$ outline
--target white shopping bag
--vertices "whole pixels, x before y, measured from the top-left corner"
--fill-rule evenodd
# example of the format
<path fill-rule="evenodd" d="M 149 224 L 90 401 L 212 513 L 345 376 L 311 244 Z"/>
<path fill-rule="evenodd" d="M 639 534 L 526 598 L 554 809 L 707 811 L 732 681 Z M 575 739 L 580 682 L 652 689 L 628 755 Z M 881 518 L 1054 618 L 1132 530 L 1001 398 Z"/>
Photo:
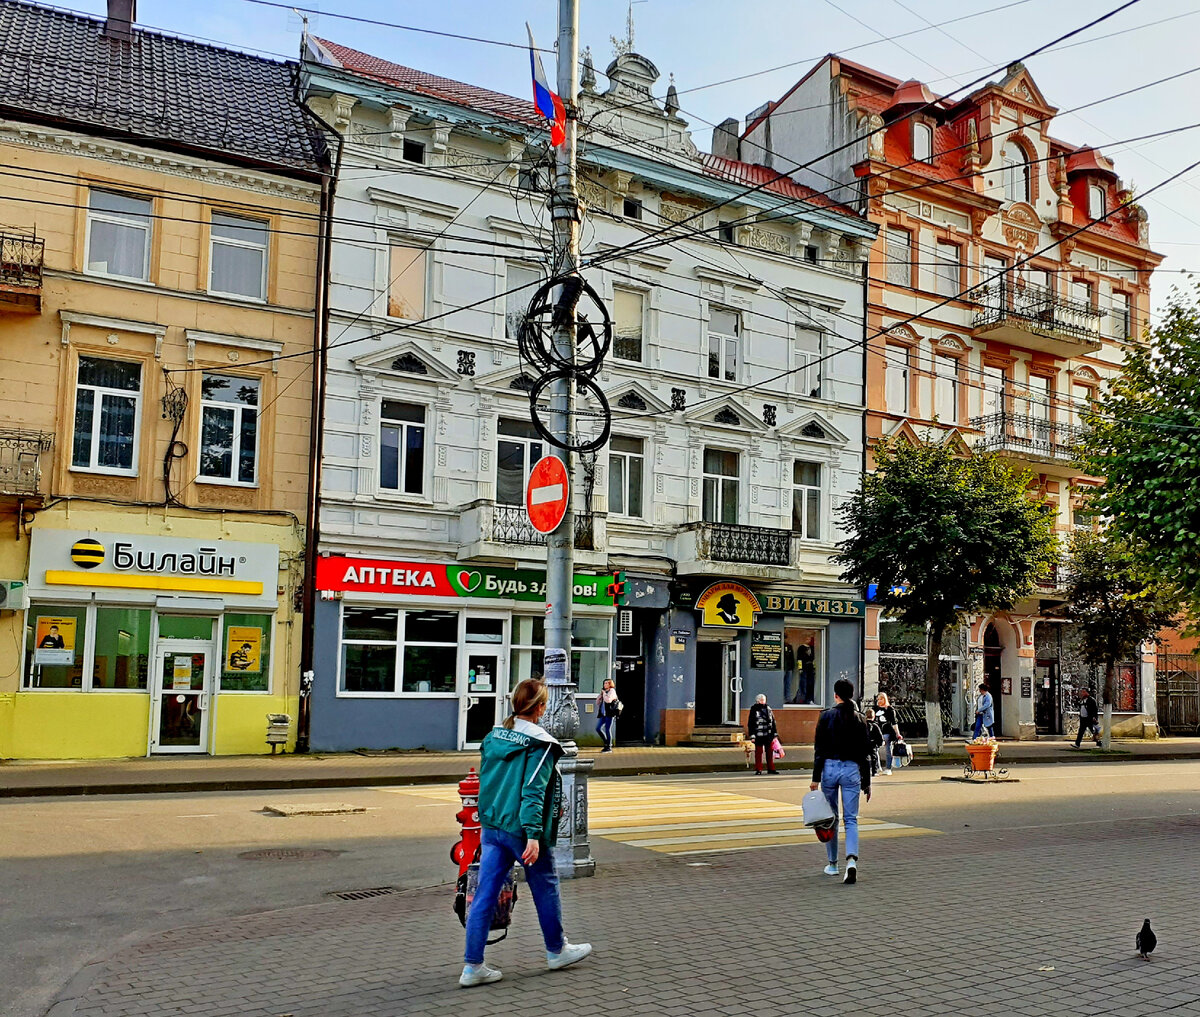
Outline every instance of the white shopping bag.
<path fill-rule="evenodd" d="M 821 790 L 814 790 L 805 794 L 802 799 L 802 810 L 805 827 L 815 827 L 822 826 L 832 823 L 835 818 L 833 810 L 824 794 Z"/>

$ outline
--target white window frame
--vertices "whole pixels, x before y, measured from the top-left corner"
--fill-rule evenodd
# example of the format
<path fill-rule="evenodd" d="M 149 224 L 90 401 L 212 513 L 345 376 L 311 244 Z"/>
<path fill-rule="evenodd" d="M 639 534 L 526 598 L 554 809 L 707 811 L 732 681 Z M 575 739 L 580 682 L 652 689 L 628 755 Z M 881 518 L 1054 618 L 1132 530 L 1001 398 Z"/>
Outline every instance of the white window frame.
<path fill-rule="evenodd" d="M 960 360 L 956 357 L 934 354 L 934 412 L 940 423 L 957 424 L 959 419 Z M 949 416 L 943 416 L 942 412 L 947 384 L 949 388 L 950 409 Z"/>
<path fill-rule="evenodd" d="M 888 283 L 908 288 L 912 287 L 912 251 L 913 235 L 911 231 L 890 226 L 886 231 L 885 256 L 887 263 L 885 276 Z M 903 242 L 896 242 L 901 238 Z"/>
<path fill-rule="evenodd" d="M 937 240 L 935 249 L 934 290 L 940 297 L 959 298 L 962 288 L 963 247 L 950 241 Z M 943 255 L 950 250 L 954 250 L 954 261 Z M 953 265 L 953 280 L 951 281 L 949 269 Z"/>
<path fill-rule="evenodd" d="M 885 407 L 888 413 L 907 415 L 910 411 L 911 399 L 910 385 L 911 349 L 904 345 L 884 344 L 885 368 L 885 383 L 884 390 Z M 900 377 L 902 395 L 901 406 L 892 406 L 891 392 L 893 387 L 892 378 Z"/>
<path fill-rule="evenodd" d="M 914 161 L 922 162 L 928 164 L 933 162 L 934 135 L 932 125 L 918 120 L 913 122 L 912 133 L 912 149 Z"/>
<path fill-rule="evenodd" d="M 1096 184 L 1088 184 L 1088 215 L 1094 222 L 1103 218 L 1107 211 L 1107 195 L 1104 187 Z"/>
<path fill-rule="evenodd" d="M 84 259 L 84 275 L 144 283 L 149 283 L 151 252 L 153 237 L 153 199 L 143 194 L 130 193 L 103 187 L 89 188 L 88 206 L 86 212 L 86 229 Z M 92 226 L 96 220 L 127 228 L 141 229 L 144 233 L 143 256 L 143 269 L 141 276 L 131 276 L 95 270 L 90 267 L 91 262 Z M 143 222 L 140 215 L 131 218 L 120 213 L 99 210 L 91 208 L 91 195 L 98 192 L 110 193 L 121 197 L 146 201 L 150 207 Z"/>
<path fill-rule="evenodd" d="M 465 634 L 466 611 L 452 601 L 442 604 L 424 602 L 403 604 L 379 603 L 376 599 L 342 599 L 338 614 L 337 681 L 335 694 L 337 698 L 386 700 L 395 699 L 460 699 L 457 672 L 461 666 L 466 645 Z M 449 691 L 404 691 L 404 647 L 409 646 L 456 647 L 455 689 Z M 394 651 L 394 686 L 392 691 L 375 692 L 353 691 L 345 689 L 345 658 L 344 649 L 346 645 L 390 646 Z M 395 611 L 397 615 L 394 640 L 345 638 L 344 614 L 346 607 L 377 607 Z M 435 643 L 424 641 L 410 641 L 406 639 L 408 614 L 428 611 L 457 613 L 456 643 Z"/>
<path fill-rule="evenodd" d="M 792 514 L 791 532 L 802 540 L 816 542 L 827 539 L 821 535 L 827 528 L 824 491 L 824 484 L 827 471 L 824 464 L 816 460 L 797 456 L 793 457 Z M 794 471 L 796 463 L 802 463 L 816 467 L 818 480 L 816 485 L 796 483 Z M 817 527 L 819 532 L 815 536 L 808 533 L 808 499 L 810 494 L 815 492 L 817 497 L 818 514 Z M 802 503 L 805 509 L 801 514 L 802 526 L 798 531 L 795 527 L 795 501 L 798 493 L 802 494 Z"/>
<path fill-rule="evenodd" d="M 74 399 L 72 404 L 71 453 L 70 471 L 122 476 L 137 476 L 139 465 L 142 395 L 145 382 L 144 364 L 140 361 L 86 354 L 81 354 L 75 365 Z M 99 430 L 102 413 L 102 401 L 105 396 L 116 398 L 130 398 L 134 400 L 134 424 L 132 465 L 128 468 L 97 466 L 97 455 L 99 448 Z M 79 362 L 84 356 L 93 359 L 136 364 L 139 372 L 139 384 L 137 390 L 118 389 L 79 383 Z M 93 409 L 91 450 L 88 466 L 74 464 L 74 446 L 75 422 L 78 412 L 78 394 L 83 387 L 96 394 Z"/>
<path fill-rule="evenodd" d="M 645 439 L 634 435 L 613 436 L 633 441 L 638 441 L 641 445 L 641 452 L 614 450 L 610 441 L 609 464 L 610 495 L 609 502 L 609 516 L 631 519 L 644 519 L 646 506 L 646 466 Z M 640 511 L 635 514 L 629 511 L 630 497 L 633 487 L 630 465 L 634 459 L 641 462 L 641 477 L 639 495 Z M 611 487 L 617 460 L 621 461 L 622 477 L 621 487 L 623 502 L 621 509 L 614 508 L 611 497 Z"/>
<path fill-rule="evenodd" d="M 1110 299 L 1112 321 L 1111 328 L 1113 337 L 1119 339 L 1127 339 L 1131 337 L 1133 330 L 1133 303 L 1131 294 L 1121 291 L 1113 290 Z"/>
<path fill-rule="evenodd" d="M 1031 168 L 1024 150 L 1014 143 L 1003 146 L 1001 154 L 1002 166 L 1002 178 L 1005 200 L 1012 202 L 1030 202 L 1032 189 Z"/>
<path fill-rule="evenodd" d="M 997 414 L 1009 415 L 1009 368 L 994 364 L 983 364 L 981 371 L 981 415 L 986 416 Z M 989 401 L 994 401 L 993 405 L 989 406 Z"/>
<path fill-rule="evenodd" d="M 219 370 L 205 370 L 201 376 L 201 384 L 206 375 L 213 375 L 257 382 L 260 401 L 252 406 L 239 403 L 227 403 L 214 400 L 206 400 L 201 394 L 200 405 L 200 433 L 199 438 L 196 483 L 253 488 L 258 487 L 261 443 L 263 424 L 263 407 L 261 399 L 263 391 L 263 381 L 262 377 L 231 375 Z M 220 477 L 200 474 L 200 464 L 203 452 L 204 413 L 207 408 L 234 411 L 234 445 L 231 451 L 231 477 Z M 236 476 L 239 470 L 240 439 L 243 415 L 245 409 L 255 410 L 256 422 L 254 445 L 254 479 L 250 481 L 239 480 Z"/>
<path fill-rule="evenodd" d="M 740 525 L 742 516 L 741 481 L 742 456 L 737 450 L 706 445 L 702 450 L 701 516 L 704 522 L 726 525 Z M 735 518 L 731 524 L 722 518 L 712 519 L 704 519 L 705 494 L 710 481 L 716 486 L 716 496 L 714 500 L 717 517 L 724 516 L 723 511 L 726 491 L 731 483 L 735 501 Z M 738 471 L 733 475 L 708 473 L 704 466 L 704 454 L 709 451 L 733 454 L 736 460 Z"/>
<path fill-rule="evenodd" d="M 619 286 L 614 286 L 613 294 L 613 337 L 612 352 L 614 360 L 619 360 L 626 363 L 644 363 L 646 358 L 646 331 L 645 327 L 646 313 L 646 295 L 642 290 Z M 617 352 L 619 338 L 618 333 L 619 325 L 617 311 L 618 293 L 637 300 L 640 306 L 640 316 L 637 323 L 638 327 L 638 340 L 639 354 L 637 358 L 633 358 L 622 356 Z"/>
<path fill-rule="evenodd" d="M 741 339 L 743 324 L 741 314 L 730 308 L 711 308 L 712 312 L 719 310 L 733 315 L 735 322 L 735 334 L 731 336 L 725 333 L 713 329 L 711 310 L 707 330 L 707 348 L 705 352 L 705 376 L 712 380 L 736 383 L 741 380 L 742 366 L 745 360 Z M 717 375 L 712 373 L 713 362 L 712 357 L 714 340 L 717 346 Z M 734 364 L 731 378 L 729 364 L 731 347 Z"/>
<path fill-rule="evenodd" d="M 494 500 L 497 505 L 525 505 L 524 493 L 532 468 L 541 457 L 547 454 L 551 446 L 540 437 L 533 437 L 505 434 L 500 431 L 500 424 L 506 419 L 525 423 L 516 416 L 509 417 L 501 416 L 497 422 L 496 433 L 496 445 L 493 472 Z M 522 445 L 524 450 L 523 474 L 520 499 L 516 502 L 501 502 L 499 498 L 499 445 L 501 441 Z M 532 450 L 535 445 L 540 446 L 540 453 L 535 457 Z"/>
<path fill-rule="evenodd" d="M 378 406 L 379 436 L 376 469 L 377 491 L 388 496 L 425 499 L 429 461 L 428 450 L 429 420 L 429 408 L 424 404 L 401 398 L 394 399 L 382 398 Z M 407 432 L 413 428 L 420 428 L 422 436 L 422 465 L 419 491 L 414 492 L 403 489 L 408 457 Z M 385 427 L 399 428 L 399 453 L 397 465 L 397 486 L 393 488 L 383 485 L 382 454 L 383 449 L 382 432 Z M 384 404 L 388 402 L 395 402 L 418 408 L 423 414 L 420 423 L 385 416 Z"/>
<path fill-rule="evenodd" d="M 265 220 L 232 214 L 221 209 L 213 209 L 210 216 L 209 229 L 209 269 L 208 290 L 209 294 L 237 300 L 266 304 L 267 300 L 268 274 L 270 251 L 270 223 Z M 216 289 L 213 283 L 214 270 L 216 262 L 216 250 L 218 246 L 228 247 L 261 252 L 261 268 L 258 296 L 225 291 Z M 235 224 L 234 228 L 261 228 L 266 232 L 262 244 L 234 238 L 217 236 L 213 231 L 214 219 L 218 216 L 248 224 L 240 227 Z"/>
<path fill-rule="evenodd" d="M 431 299 L 430 275 L 432 249 L 419 241 L 398 235 L 389 237 L 388 246 L 386 250 L 383 292 L 386 317 L 399 321 L 420 322 L 428 316 Z M 416 272 L 420 263 L 421 293 L 421 307 L 415 316 L 409 317 L 392 313 L 392 297 L 393 287 L 401 277 Z M 398 248 L 418 255 L 400 272 L 393 275 L 393 259 Z"/>
<path fill-rule="evenodd" d="M 824 348 L 824 335 L 822 330 L 807 324 L 798 324 L 795 331 L 797 394 L 802 398 L 823 399 L 822 355 Z M 815 350 L 803 348 L 803 343 L 816 346 Z"/>

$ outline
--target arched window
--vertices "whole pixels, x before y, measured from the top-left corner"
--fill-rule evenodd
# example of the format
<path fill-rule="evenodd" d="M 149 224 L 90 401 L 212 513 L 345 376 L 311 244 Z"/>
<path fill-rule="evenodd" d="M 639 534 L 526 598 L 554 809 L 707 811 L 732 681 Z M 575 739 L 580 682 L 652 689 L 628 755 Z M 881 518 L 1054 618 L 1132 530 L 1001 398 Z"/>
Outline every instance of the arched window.
<path fill-rule="evenodd" d="M 933 140 L 932 129 L 927 123 L 915 122 L 912 129 L 913 146 L 913 158 L 918 161 L 931 162 L 932 158 Z"/>
<path fill-rule="evenodd" d="M 1030 198 L 1030 167 L 1020 146 L 1010 143 L 1003 147 L 1001 155 L 1002 170 L 1005 200 L 1028 202 Z"/>
<path fill-rule="evenodd" d="M 1089 198 L 1089 215 L 1091 219 L 1096 220 L 1102 219 L 1107 211 L 1106 204 L 1106 196 L 1104 187 L 1094 184 L 1089 186 L 1088 190 Z"/>

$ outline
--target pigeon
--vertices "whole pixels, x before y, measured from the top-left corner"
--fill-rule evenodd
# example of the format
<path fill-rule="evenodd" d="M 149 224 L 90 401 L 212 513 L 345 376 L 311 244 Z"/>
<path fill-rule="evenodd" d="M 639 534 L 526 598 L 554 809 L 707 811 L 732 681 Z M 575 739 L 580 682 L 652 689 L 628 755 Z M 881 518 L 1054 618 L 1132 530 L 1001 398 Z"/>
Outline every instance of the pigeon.
<path fill-rule="evenodd" d="M 1149 919 L 1145 919 L 1140 931 L 1136 935 L 1135 943 L 1141 959 L 1149 961 L 1149 954 L 1153 952 L 1157 944 L 1157 938 L 1150 925 Z"/>

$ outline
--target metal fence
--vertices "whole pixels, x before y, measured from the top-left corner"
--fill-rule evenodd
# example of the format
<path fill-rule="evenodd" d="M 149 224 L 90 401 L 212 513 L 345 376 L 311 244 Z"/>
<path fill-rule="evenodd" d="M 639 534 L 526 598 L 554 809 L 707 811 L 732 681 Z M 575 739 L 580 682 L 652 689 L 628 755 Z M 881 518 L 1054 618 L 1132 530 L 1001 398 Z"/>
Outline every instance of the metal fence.
<path fill-rule="evenodd" d="M 1200 735 L 1200 660 L 1190 654 L 1158 654 L 1156 681 L 1157 718 L 1160 729 L 1164 734 L 1181 735 Z"/>
<path fill-rule="evenodd" d="M 498 503 L 492 507 L 491 529 L 486 538 L 499 543 L 533 546 L 545 546 L 547 541 L 546 535 L 536 530 L 530 522 L 524 506 Z M 574 518 L 574 547 L 583 550 L 593 550 L 595 546 L 593 516 L 585 514 L 577 514 Z"/>

